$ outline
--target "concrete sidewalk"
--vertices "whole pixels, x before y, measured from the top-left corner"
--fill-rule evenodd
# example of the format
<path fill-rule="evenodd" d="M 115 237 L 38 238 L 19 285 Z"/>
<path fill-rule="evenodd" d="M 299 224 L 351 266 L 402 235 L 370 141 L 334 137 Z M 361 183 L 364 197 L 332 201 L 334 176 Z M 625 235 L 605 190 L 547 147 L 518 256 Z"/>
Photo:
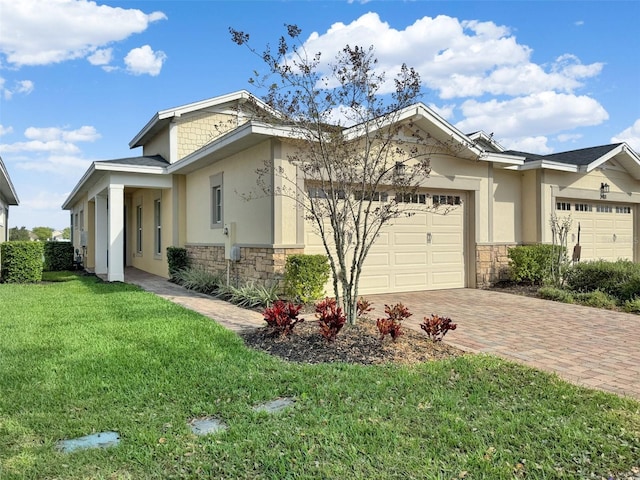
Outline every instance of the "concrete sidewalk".
<path fill-rule="evenodd" d="M 640 399 L 640 316 L 561 303 L 491 291 L 471 289 L 446 290 L 366 296 L 375 306 L 374 315 L 382 314 L 385 304 L 403 303 L 414 314 L 406 323 L 407 327 L 418 330 L 423 317 L 433 313 L 450 317 L 459 327 L 447 335 L 446 342 L 467 351 L 489 353 L 543 370 L 557 373 L 561 377 L 574 383 Z M 226 302 L 188 290 L 165 279 L 128 267 L 124 272 L 126 281 L 215 320 L 227 328 L 236 332 L 265 325 L 260 313 L 240 308 Z"/>

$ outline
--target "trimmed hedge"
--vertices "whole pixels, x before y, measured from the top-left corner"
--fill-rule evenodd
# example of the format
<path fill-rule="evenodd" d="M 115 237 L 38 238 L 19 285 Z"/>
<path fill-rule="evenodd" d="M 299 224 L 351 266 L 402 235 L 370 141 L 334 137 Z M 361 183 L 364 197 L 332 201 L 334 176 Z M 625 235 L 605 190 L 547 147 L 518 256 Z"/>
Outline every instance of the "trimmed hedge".
<path fill-rule="evenodd" d="M 74 246 L 69 242 L 46 242 L 44 245 L 44 271 L 60 271 L 71 270 L 75 267 L 73 263 L 74 257 Z"/>
<path fill-rule="evenodd" d="M 323 297 L 324 293 L 324 287 L 329 279 L 330 271 L 330 267 L 326 255 L 295 254 L 287 257 L 286 261 L 284 278 L 285 282 L 285 294 L 295 300 L 304 303 L 308 303 L 313 302 Z"/>
<path fill-rule="evenodd" d="M 10 241 L 0 244 L 0 255 L 1 261 L 0 274 L 4 282 L 9 283 L 32 283 L 41 281 L 43 269 L 43 258 L 44 250 L 42 242 L 20 241 Z"/>
<path fill-rule="evenodd" d="M 633 300 L 640 297 L 640 264 L 627 260 L 619 260 L 615 262 L 600 260 L 578 263 L 572 266 L 568 271 L 566 283 L 568 288 L 577 292 L 592 292 L 598 290 L 618 299 L 622 303 Z"/>
<path fill-rule="evenodd" d="M 186 248 L 170 246 L 167 249 L 167 257 L 169 273 L 171 280 L 176 280 L 177 275 L 180 271 L 188 269 L 190 265 L 190 262 Z"/>
<path fill-rule="evenodd" d="M 509 249 L 508 254 L 511 280 L 518 282 L 527 282 L 533 284 L 541 284 L 551 273 L 553 255 L 558 249 L 567 250 L 560 246 L 547 244 L 537 244 L 535 245 L 517 246 Z"/>

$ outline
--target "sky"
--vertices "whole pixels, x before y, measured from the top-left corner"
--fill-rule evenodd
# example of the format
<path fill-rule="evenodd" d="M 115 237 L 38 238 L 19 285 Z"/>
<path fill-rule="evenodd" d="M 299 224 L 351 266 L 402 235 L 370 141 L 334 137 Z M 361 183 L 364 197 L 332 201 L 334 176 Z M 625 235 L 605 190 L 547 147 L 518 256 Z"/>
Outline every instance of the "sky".
<path fill-rule="evenodd" d="M 129 149 L 128 144 L 157 111 L 245 89 L 260 95 L 248 82 L 254 71 L 264 72 L 262 61 L 247 49 L 230 42 L 229 26 L 249 33 L 251 45 L 260 50 L 286 33 L 285 23 L 300 26 L 305 47 L 329 62 L 344 45 L 374 46 L 380 69 L 392 78 L 403 62 L 420 72 L 423 90 L 422 101 L 463 132 L 485 131 L 507 149 L 546 154 L 625 141 L 640 152 L 640 37 L 636 34 L 640 8 L 639 1 L 367 1 L 345 0 L 319 1 L 232 1 L 146 0 L 142 1 L 30 0 L 0 0 L 0 153 L 21 202 L 10 210 L 9 227 L 49 226 L 58 230 L 70 225 L 69 214 L 60 207 L 92 162 L 141 155 L 141 149 Z"/>

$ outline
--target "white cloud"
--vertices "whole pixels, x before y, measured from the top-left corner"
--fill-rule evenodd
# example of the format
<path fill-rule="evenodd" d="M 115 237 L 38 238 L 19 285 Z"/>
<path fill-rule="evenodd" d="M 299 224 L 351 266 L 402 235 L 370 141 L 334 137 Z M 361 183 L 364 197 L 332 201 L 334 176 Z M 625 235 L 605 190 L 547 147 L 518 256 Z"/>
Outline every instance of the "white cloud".
<path fill-rule="evenodd" d="M 36 158 L 21 162 L 17 164 L 17 168 L 24 170 L 69 175 L 80 175 L 87 170 L 92 161 L 73 155 L 51 155 L 49 156 Z M 64 199 L 58 203 L 63 204 Z"/>
<path fill-rule="evenodd" d="M 40 128 L 34 127 L 30 127 L 25 130 L 24 137 L 28 140 L 9 144 L 0 144 L 0 153 L 8 153 L 17 154 L 22 153 L 40 155 L 49 155 L 46 161 L 56 163 L 58 159 L 62 158 L 62 166 L 66 165 L 66 159 L 81 153 L 81 149 L 75 144 L 81 142 L 91 142 L 100 138 L 100 135 L 93 126 L 83 126 L 77 129 L 72 130 L 55 127 Z M 32 169 L 31 162 L 24 162 L 20 164 L 22 168 Z M 36 163 L 37 165 L 41 164 L 40 158 Z"/>
<path fill-rule="evenodd" d="M 584 136 L 581 134 L 561 134 L 556 137 L 556 139 L 560 142 L 573 142 L 581 139 Z"/>
<path fill-rule="evenodd" d="M 465 132 L 471 132 L 479 130 L 494 131 L 501 138 L 500 142 L 504 144 L 508 143 L 506 139 L 526 136 L 537 137 L 541 135 L 550 135 L 580 127 L 597 125 L 608 119 L 608 114 L 605 110 L 597 101 L 590 97 L 548 91 L 502 101 L 495 99 L 484 102 L 473 100 L 467 100 L 460 106 L 465 119 L 457 123 L 456 127 Z"/>
<path fill-rule="evenodd" d="M 0 90 L 2 97 L 6 100 L 10 100 L 14 94 L 22 94 L 27 95 L 31 93 L 34 89 L 34 83 L 29 80 L 20 80 L 14 81 L 12 88 L 6 87 L 6 80 L 0 76 Z"/>
<path fill-rule="evenodd" d="M 35 196 L 21 200 L 20 205 L 35 210 L 49 210 L 54 211 L 57 215 L 60 211 L 60 207 L 66 199 L 68 195 L 67 193 L 60 193 L 40 190 Z M 65 215 L 68 215 L 68 212 L 64 212 Z"/>
<path fill-rule="evenodd" d="M 553 153 L 553 149 L 547 145 L 548 138 L 544 136 L 513 138 L 501 140 L 502 146 L 507 150 L 512 150 L 543 155 Z"/>
<path fill-rule="evenodd" d="M 640 118 L 634 122 L 633 125 L 614 136 L 610 141 L 614 143 L 625 142 L 631 146 L 636 152 L 640 152 Z"/>
<path fill-rule="evenodd" d="M 603 67 L 601 63 L 583 65 L 577 57 L 568 54 L 560 57 L 548 65 L 539 65 L 531 62 L 532 48 L 519 43 L 508 27 L 475 20 L 461 20 L 443 15 L 433 18 L 424 16 L 402 30 L 393 28 L 376 14 L 369 12 L 349 24 L 335 23 L 323 34 L 313 32 L 303 45 L 311 55 L 321 51 L 323 61 L 330 63 L 345 44 L 365 46 L 374 45 L 379 69 L 387 73 L 389 81 L 398 70 L 401 62 L 414 67 L 420 74 L 425 86 L 437 90 L 443 99 L 488 95 L 528 95 L 549 90 L 555 90 L 570 93 L 583 85 L 582 80 L 598 75 Z M 388 81 L 384 88 L 388 92 L 393 88 L 392 82 Z"/>
<path fill-rule="evenodd" d="M 13 127 L 9 126 L 10 127 L 4 127 L 1 123 L 0 125 L 0 136 L 1 136 L 12 133 L 13 131 Z"/>
<path fill-rule="evenodd" d="M 148 28 L 149 24 L 167 18 L 165 14 L 161 12 L 146 14 L 139 10 L 99 5 L 95 1 L 81 0 L 0 0 L 0 7 L 2 11 L 0 18 L 0 53 L 4 54 L 7 64 L 19 67 L 25 65 L 45 65 L 94 55 L 98 49 L 111 43 L 123 40 L 133 34 L 142 32 Z"/>
<path fill-rule="evenodd" d="M 108 65 L 112 61 L 113 53 L 113 48 L 107 48 L 105 49 L 99 49 L 87 57 L 87 60 L 93 65 L 101 66 Z"/>
<path fill-rule="evenodd" d="M 57 127 L 49 127 L 45 128 L 29 127 L 24 132 L 25 137 L 31 140 L 51 141 L 60 140 L 73 143 L 78 142 L 89 142 L 94 141 L 100 138 L 100 135 L 93 126 L 83 126 L 78 129 L 72 130 L 67 130 Z"/>
<path fill-rule="evenodd" d="M 148 44 L 141 47 L 132 49 L 127 55 L 124 60 L 127 67 L 127 72 L 137 75 L 148 74 L 152 76 L 157 76 L 160 72 L 164 62 L 167 57 L 165 53 L 161 51 L 154 52 Z"/>
<path fill-rule="evenodd" d="M 454 116 L 454 111 L 456 106 L 454 104 L 450 104 L 439 106 L 432 104 L 428 104 L 429 108 L 436 112 L 440 116 L 447 120 L 451 120 Z"/>

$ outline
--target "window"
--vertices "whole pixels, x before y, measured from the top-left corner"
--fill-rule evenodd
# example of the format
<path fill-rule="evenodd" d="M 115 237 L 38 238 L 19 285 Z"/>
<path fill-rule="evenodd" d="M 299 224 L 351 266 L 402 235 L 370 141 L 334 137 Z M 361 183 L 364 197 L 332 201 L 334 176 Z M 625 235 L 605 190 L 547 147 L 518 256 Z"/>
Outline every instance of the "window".
<path fill-rule="evenodd" d="M 631 207 L 627 206 L 616 206 L 616 213 L 629 214 L 631 213 Z"/>
<path fill-rule="evenodd" d="M 162 251 L 162 244 L 161 240 L 162 236 L 161 213 L 161 203 L 160 199 L 154 201 L 154 224 L 155 228 L 154 245 L 154 253 L 156 256 L 161 255 Z"/>
<path fill-rule="evenodd" d="M 613 210 L 612 206 L 608 205 L 597 205 L 596 208 L 596 212 L 601 213 L 611 213 Z"/>
<path fill-rule="evenodd" d="M 320 187 L 308 187 L 308 193 L 310 198 L 315 198 L 324 199 L 334 197 L 338 199 L 345 199 L 346 197 L 344 190 L 326 190 Z"/>
<path fill-rule="evenodd" d="M 396 202 L 401 203 L 426 204 L 427 194 L 417 194 L 405 193 L 403 194 L 396 194 Z"/>
<path fill-rule="evenodd" d="M 575 211 L 586 212 L 591 212 L 592 210 L 592 205 L 590 204 L 582 204 L 576 203 L 575 206 Z"/>
<path fill-rule="evenodd" d="M 0 226 L 4 226 L 5 220 L 5 211 L 3 207 L 0 207 Z"/>
<path fill-rule="evenodd" d="M 76 231 L 79 227 L 79 216 L 77 212 L 74 216 L 74 228 Z"/>
<path fill-rule="evenodd" d="M 84 212 L 82 209 L 79 214 L 79 227 L 80 231 L 84 231 Z"/>
<path fill-rule="evenodd" d="M 211 209 L 210 228 L 222 228 L 224 219 L 224 196 L 222 180 L 223 182 L 223 174 L 221 173 L 210 177 L 211 200 Z"/>
<path fill-rule="evenodd" d="M 461 205 L 461 196 L 441 195 L 433 195 L 433 205 Z"/>
<path fill-rule="evenodd" d="M 556 205 L 556 210 L 569 211 L 571 210 L 571 204 L 567 202 L 557 202 Z"/>
<path fill-rule="evenodd" d="M 387 201 L 388 197 L 388 192 L 376 192 L 370 193 L 372 192 L 354 191 L 354 199 L 360 201 L 374 201 L 378 202 L 382 201 L 383 202 Z"/>
<path fill-rule="evenodd" d="M 136 252 L 141 255 L 142 251 L 142 224 L 143 226 L 142 219 L 143 219 L 142 212 L 142 205 L 138 205 L 136 208 Z"/>

